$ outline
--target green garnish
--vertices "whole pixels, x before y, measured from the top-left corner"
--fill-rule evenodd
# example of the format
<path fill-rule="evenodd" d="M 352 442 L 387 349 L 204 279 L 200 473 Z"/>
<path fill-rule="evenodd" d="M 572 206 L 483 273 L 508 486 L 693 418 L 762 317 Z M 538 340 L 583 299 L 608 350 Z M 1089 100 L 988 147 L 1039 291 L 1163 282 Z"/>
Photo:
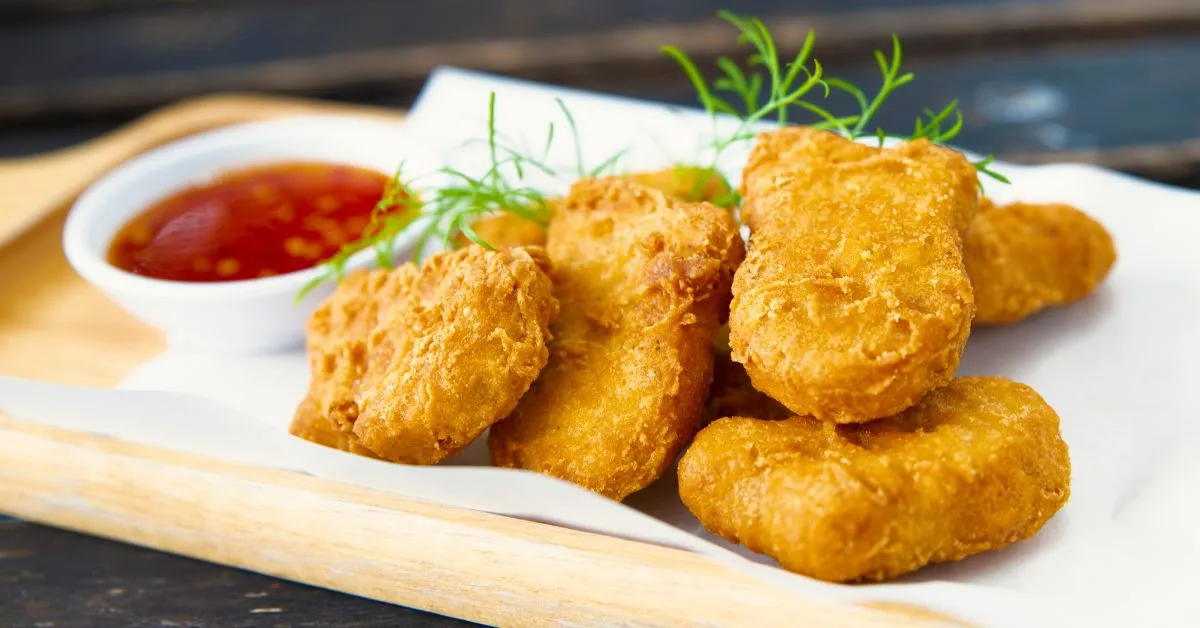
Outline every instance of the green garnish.
<path fill-rule="evenodd" d="M 418 214 L 421 204 L 418 195 L 403 181 L 402 174 L 404 166 L 402 162 L 385 186 L 383 195 L 372 210 L 367 226 L 358 240 L 343 245 L 335 255 L 318 266 L 319 274 L 302 287 L 296 297 L 297 303 L 319 285 L 327 281 L 340 281 L 344 274 L 345 266 L 351 257 L 365 249 L 374 247 L 377 261 L 382 266 L 390 267 L 393 256 L 393 240 L 411 224 Z"/>
<path fill-rule="evenodd" d="M 832 122 L 837 122 L 836 118 L 823 109 L 802 99 L 817 86 L 827 95 L 830 88 L 822 78 L 822 66 L 814 58 L 810 69 L 809 60 L 815 41 L 815 32 L 809 31 L 801 48 L 788 64 L 781 64 L 777 47 L 768 29 L 759 18 L 737 16 L 730 11 L 718 11 L 718 17 L 734 26 L 739 32 L 739 43 L 749 43 L 756 51 L 748 58 L 746 70 L 727 57 L 718 58 L 717 65 L 724 75 L 714 81 L 711 89 L 694 62 L 680 48 L 666 44 L 659 49 L 679 64 L 696 90 L 700 105 L 715 119 L 718 114 L 726 114 L 741 121 L 734 132 L 725 137 L 715 137 L 711 144 L 714 153 L 710 165 L 703 166 L 728 185 L 728 180 L 715 167 L 723 151 L 733 144 L 753 138 L 752 126 L 772 115 L 780 125 L 787 124 L 789 107 L 798 106 L 818 114 Z M 740 203 L 740 197 L 732 191 L 729 198 L 714 199 L 714 204 L 734 206 Z M 737 99 L 739 107 L 715 94 L 716 91 L 728 92 Z M 762 102 L 764 80 L 767 86 L 766 101 Z M 705 178 L 700 176 L 696 185 L 703 185 Z M 755 66 L 766 71 L 766 80 L 762 71 L 754 71 Z M 796 85 L 802 73 L 805 79 Z"/>
<path fill-rule="evenodd" d="M 862 135 L 888 97 L 897 89 L 911 82 L 915 75 L 910 72 L 900 73 L 902 49 L 898 35 L 893 35 L 893 44 L 891 58 L 886 57 L 882 51 L 876 50 L 874 54 L 883 78 L 880 89 L 870 101 L 861 89 L 845 80 L 834 78 L 827 79 L 826 83 L 831 87 L 849 93 L 859 105 L 860 111 L 852 128 L 824 122 L 815 124 L 814 128 L 835 128 L 852 140 Z M 909 135 L 888 133 L 883 128 L 875 128 L 875 134 L 881 148 L 888 137 L 911 141 L 925 139 L 935 144 L 944 144 L 958 135 L 963 126 L 963 116 L 956 100 L 952 100 L 948 105 L 938 112 L 927 109 L 915 120 L 913 133 Z M 994 156 L 990 155 L 973 164 L 978 173 L 991 177 L 1004 183 L 1010 183 L 1007 178 L 987 167 L 994 162 Z M 953 124 L 943 131 L 943 125 L 953 118 Z"/>
<path fill-rule="evenodd" d="M 512 184 L 503 175 L 502 168 L 510 164 L 516 172 L 518 182 L 525 180 L 522 164 L 529 161 L 514 151 L 508 151 L 508 156 L 500 157 L 502 148 L 497 142 L 495 119 L 495 92 L 489 95 L 487 144 L 491 166 L 483 175 L 477 178 L 447 167 L 439 171 L 452 179 L 451 183 L 438 189 L 435 193 L 434 200 L 423 209 L 420 217 L 429 219 L 416 244 L 413 258 L 419 262 L 424 258 L 424 252 L 430 241 L 437 240 L 449 249 L 455 245 L 456 236 L 460 233 L 472 242 L 490 250 L 492 246 L 475 233 L 471 225 L 477 218 L 499 212 L 510 213 L 535 222 L 544 227 L 548 225 L 550 211 L 544 195 L 534 188 Z"/>
<path fill-rule="evenodd" d="M 918 117 L 914 126 L 913 135 L 903 138 L 908 140 L 927 139 L 934 144 L 944 144 L 958 135 L 963 125 L 963 117 L 961 112 L 958 108 L 957 100 L 953 100 L 941 111 L 936 113 L 928 109 L 924 112 L 929 120 Z M 971 162 L 977 173 L 990 177 L 1000 182 L 1007 184 L 1011 183 L 1007 177 L 993 170 L 989 167 L 995 160 L 994 155 L 988 155 L 977 161 Z M 952 113 L 955 121 L 949 129 L 942 130 L 942 126 L 949 118 Z M 981 180 L 979 189 L 983 189 Z M 881 146 L 883 140 L 881 135 Z"/>
<path fill-rule="evenodd" d="M 1005 176 L 990 169 L 990 165 L 995 161 L 994 155 L 989 155 L 978 161 L 972 164 L 978 172 L 1006 184 L 1011 184 L 1011 181 Z"/>
<path fill-rule="evenodd" d="M 726 56 L 715 62 L 722 75 L 709 84 L 690 57 L 675 46 L 665 45 L 660 50 L 679 64 L 696 90 L 699 103 L 713 119 L 715 132 L 719 115 L 728 116 L 738 123 L 732 133 L 712 139 L 708 146 L 714 154 L 709 165 L 675 164 L 677 177 L 697 173 L 692 198 L 701 198 L 714 177 L 731 192 L 711 202 L 730 208 L 739 206 L 741 199 L 717 165 L 723 152 L 736 143 L 753 139 L 756 126 L 770 118 L 780 126 L 788 124 L 793 106 L 816 116 L 813 128 L 834 130 L 853 140 L 864 135 L 891 93 L 914 80 L 914 73 L 901 71 L 902 50 L 899 38 L 893 34 L 891 57 L 878 50 L 874 52 L 883 80 L 874 97 L 842 78 L 824 78 L 824 68 L 812 55 L 816 33 L 809 31 L 799 51 L 787 63 L 781 61 L 777 44 L 762 20 L 721 10 L 717 16 L 738 29 L 738 41 L 754 48 L 743 67 Z M 527 166 L 555 178 L 563 175 L 546 161 L 555 137 L 555 124 L 550 122 L 540 158 L 498 141 L 495 121 L 495 92 L 489 96 L 487 144 L 491 167 L 478 178 L 448 167 L 436 171 L 452 181 L 434 192 L 425 203 L 396 170 L 362 237 L 319 266 L 322 272 L 299 292 L 298 300 L 324 281 L 340 281 L 350 256 L 374 247 L 379 265 L 391 268 L 394 257 L 393 240 L 417 222 L 425 221 L 415 247 L 414 260 L 421 261 L 430 242 L 436 241 L 453 248 L 459 234 L 485 248 L 492 249 L 470 226 L 481 217 L 498 213 L 512 214 L 546 228 L 551 210 L 542 192 L 522 184 Z M 887 137 L 944 144 L 960 134 L 964 121 L 956 100 L 939 111 L 926 110 L 916 120 L 911 134 L 896 134 L 877 127 L 874 132 L 882 147 Z M 562 99 L 555 99 L 567 122 L 575 149 L 575 177 L 594 177 L 612 169 L 627 149 L 620 150 L 594 168 L 586 169 L 576 121 Z M 833 89 L 849 93 L 860 109 L 852 115 L 838 116 L 807 98 L 815 89 L 827 99 Z M 973 163 L 978 173 L 1008 184 L 1008 179 L 989 168 L 995 158 L 990 155 Z M 517 185 L 510 182 L 501 171 L 510 166 L 516 173 Z"/>
<path fill-rule="evenodd" d="M 547 126 L 546 138 L 539 157 L 534 157 L 527 147 L 521 150 L 497 141 L 504 139 L 495 134 L 486 139 L 475 139 L 465 142 L 463 146 L 487 142 L 491 146 L 493 142 L 496 149 L 510 159 L 518 172 L 518 176 L 522 176 L 520 169 L 522 164 L 531 167 L 551 177 L 560 178 L 565 174 L 547 162 L 556 134 L 556 125 L 552 120 Z M 582 145 L 574 117 L 562 99 L 555 97 L 555 102 L 564 117 L 571 135 L 575 156 L 575 163 L 573 175 L 579 178 L 597 177 L 612 169 L 620 159 L 629 151 L 628 147 L 619 150 L 594 167 L 588 169 L 583 158 Z"/>
<path fill-rule="evenodd" d="M 845 91 L 853 97 L 860 107 L 860 112 L 853 117 L 853 126 L 823 122 L 812 125 L 817 128 L 835 128 L 852 140 L 861 136 L 888 97 L 896 90 L 914 80 L 914 74 L 910 72 L 900 73 L 902 50 L 899 37 L 893 34 L 893 47 L 891 59 L 887 59 L 882 51 L 876 50 L 874 55 L 883 77 L 882 85 L 876 95 L 869 100 L 861 89 L 845 80 L 836 78 L 827 79 L 826 83 L 829 87 Z M 880 129 L 876 129 L 876 135 L 882 137 L 888 135 Z"/>
<path fill-rule="evenodd" d="M 448 178 L 449 182 L 435 190 L 428 201 L 423 202 L 411 186 L 402 180 L 402 167 L 393 175 L 373 213 L 367 228 L 357 241 L 344 245 L 335 256 L 319 265 L 320 274 L 301 289 L 297 296 L 298 301 L 324 281 L 341 281 L 349 258 L 362 251 L 373 247 L 380 267 L 392 268 L 394 258 L 394 239 L 415 224 L 424 221 L 414 249 L 414 261 L 421 262 L 431 242 L 439 242 L 448 248 L 454 246 L 458 234 L 487 249 L 493 248 L 472 229 L 471 224 L 481 216 L 502 212 L 514 214 L 545 227 L 549 220 L 550 209 L 542 193 L 533 188 L 511 183 L 501 171 L 510 165 L 516 173 L 518 184 L 524 180 L 524 166 L 535 164 L 515 151 L 508 150 L 498 144 L 495 123 L 495 92 L 489 96 L 487 143 L 491 166 L 483 175 L 476 178 L 454 168 L 444 167 L 436 172 Z"/>
<path fill-rule="evenodd" d="M 750 43 L 755 50 L 746 63 L 749 73 L 725 56 L 717 60 L 716 65 L 723 75 L 714 80 L 711 88 L 690 57 L 674 46 L 663 46 L 661 50 L 679 63 L 695 89 L 701 106 L 712 116 L 726 114 L 742 120 L 735 133 L 712 142 L 717 154 L 713 161 L 713 170 L 721 151 L 730 145 L 753 137 L 750 126 L 773 114 L 779 126 L 788 124 L 788 108 L 798 107 L 818 117 L 811 127 L 833 130 L 852 140 L 863 136 L 889 96 L 896 90 L 914 81 L 914 73 L 901 71 L 902 49 L 898 35 L 893 35 L 891 56 L 878 49 L 874 54 L 882 76 L 881 86 L 873 97 L 848 81 L 838 78 L 824 78 L 820 62 L 813 58 L 811 70 L 808 64 L 815 41 L 815 34 L 810 30 L 799 51 L 790 63 L 781 64 L 777 46 L 763 22 L 754 17 L 740 17 L 728 11 L 718 11 L 718 17 L 734 26 L 739 31 L 739 43 Z M 879 127 L 873 132 L 882 145 L 887 137 L 909 140 L 925 139 L 941 145 L 954 138 L 961 131 L 963 119 L 956 100 L 937 112 L 928 110 L 915 121 L 912 135 L 890 133 Z M 859 111 L 851 115 L 839 116 L 803 97 L 818 86 L 826 99 L 833 88 L 847 93 L 857 102 Z M 995 158 L 989 156 L 973 164 L 979 173 L 1007 183 L 1006 178 L 988 168 Z M 715 95 L 714 91 L 730 92 L 739 100 L 740 108 Z M 802 72 L 807 80 L 793 90 L 794 84 Z M 760 105 L 760 96 L 765 91 L 769 97 Z M 955 121 L 944 129 L 949 120 Z"/>

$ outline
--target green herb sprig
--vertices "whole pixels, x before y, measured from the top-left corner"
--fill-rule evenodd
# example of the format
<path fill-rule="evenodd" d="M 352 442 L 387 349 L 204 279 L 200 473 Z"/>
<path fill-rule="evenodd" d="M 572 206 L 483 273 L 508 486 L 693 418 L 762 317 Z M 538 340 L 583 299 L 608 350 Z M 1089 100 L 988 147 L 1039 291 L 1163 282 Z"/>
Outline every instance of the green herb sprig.
<path fill-rule="evenodd" d="M 493 248 L 472 229 L 471 224 L 480 217 L 499 212 L 511 213 L 546 227 L 549 220 L 550 210 L 544 195 L 536 189 L 523 185 L 525 170 L 533 162 L 515 151 L 507 150 L 498 143 L 495 121 L 495 92 L 489 95 L 487 144 L 491 167 L 480 176 L 474 177 L 454 168 L 444 167 L 435 172 L 449 180 L 434 190 L 427 201 L 421 199 L 410 183 L 403 180 L 403 165 L 389 181 L 383 196 L 374 209 L 367 228 L 359 239 L 343 246 L 336 255 L 319 265 L 320 273 L 300 290 L 297 301 L 326 281 L 341 281 L 349 259 L 361 251 L 374 248 L 379 266 L 391 269 L 394 259 L 394 240 L 417 222 L 422 224 L 414 249 L 414 261 L 421 262 L 431 243 L 438 242 L 447 247 L 452 247 L 460 233 L 469 240 L 489 250 Z M 515 183 L 506 178 L 503 170 L 510 166 L 517 174 Z"/>
<path fill-rule="evenodd" d="M 818 122 L 812 126 L 819 128 L 835 128 L 849 139 L 855 139 L 862 136 L 889 96 L 899 88 L 912 82 L 916 75 L 910 72 L 900 73 L 902 50 L 898 36 L 893 35 L 893 46 L 891 58 L 887 58 L 881 50 L 875 50 L 874 55 L 883 77 L 881 87 L 873 98 L 868 99 L 864 91 L 844 79 L 830 78 L 825 82 L 831 87 L 845 92 L 851 95 L 859 106 L 861 111 L 857 114 L 848 118 L 854 121 L 849 124 L 841 124 L 831 121 Z M 882 139 L 888 135 L 881 129 L 876 129 L 876 134 Z"/>
<path fill-rule="evenodd" d="M 382 266 L 390 267 L 394 256 L 393 244 L 396 237 L 406 229 L 418 215 L 422 204 L 418 195 L 405 181 L 403 175 L 404 165 L 402 162 L 385 186 L 384 193 L 371 212 L 368 223 L 359 239 L 343 245 L 335 255 L 317 266 L 318 274 L 301 288 L 296 297 L 297 303 L 318 286 L 328 281 L 339 281 L 344 275 L 346 265 L 351 257 L 368 248 L 374 248 L 377 262 Z"/>
<path fill-rule="evenodd" d="M 892 49 L 890 58 L 880 50 L 873 52 L 882 77 L 881 85 L 874 97 L 868 98 L 864 91 L 848 81 L 837 78 L 830 78 L 825 81 L 830 87 L 847 93 L 854 98 L 860 109 L 853 126 L 832 124 L 828 122 L 818 122 L 812 126 L 819 128 L 834 128 L 851 139 L 856 139 L 864 134 L 888 97 L 898 89 L 912 82 L 916 76 L 911 72 L 901 73 L 902 49 L 899 37 L 894 34 L 892 40 Z M 924 139 L 936 144 L 945 144 L 957 136 L 963 128 L 963 116 L 956 99 L 937 112 L 927 109 L 915 120 L 912 134 L 889 133 L 885 129 L 877 127 L 874 132 L 881 148 L 888 137 L 909 141 Z M 972 164 L 978 173 L 1008 184 L 1008 178 L 988 168 L 995 158 L 990 155 Z M 948 128 L 943 128 L 950 120 L 954 120 Z"/>
<path fill-rule="evenodd" d="M 452 183 L 441 187 L 435 192 L 435 199 L 421 214 L 429 220 L 417 241 L 414 256 L 417 261 L 421 260 L 429 243 L 435 239 L 450 249 L 460 233 L 472 242 L 490 250 L 492 246 L 481 238 L 470 226 L 480 217 L 499 212 L 510 213 L 535 222 L 544 228 L 548 225 L 550 210 L 544 195 L 538 189 L 510 182 L 504 175 L 503 168 L 510 165 L 517 174 L 517 183 L 523 182 L 525 178 L 524 166 L 532 162 L 511 149 L 502 157 L 503 148 L 497 141 L 495 118 L 495 92 L 489 94 L 487 145 L 491 166 L 481 177 L 472 177 L 453 168 L 442 168 L 440 172 L 451 179 Z"/>
<path fill-rule="evenodd" d="M 812 127 L 835 130 L 851 140 L 863 136 L 891 94 L 914 80 L 913 72 L 901 72 L 902 50 L 899 38 L 893 35 L 891 55 L 874 51 L 882 78 L 879 90 L 872 96 L 843 78 L 826 77 L 819 61 L 812 57 L 816 34 L 810 30 L 796 55 L 784 63 L 771 33 L 761 20 L 722 10 L 717 16 L 738 30 L 738 43 L 749 44 L 753 50 L 743 67 L 728 57 L 720 57 L 715 64 L 722 74 L 710 85 L 693 61 L 681 49 L 667 44 L 660 49 L 680 65 L 695 89 L 700 104 L 714 119 L 714 137 L 708 145 L 714 155 L 709 165 L 675 164 L 680 171 L 699 170 L 693 195 L 699 197 L 705 185 L 715 176 L 731 191 L 729 198 L 713 199 L 714 203 L 735 208 L 741 200 L 717 165 L 723 152 L 733 145 L 753 138 L 757 126 L 770 119 L 780 126 L 790 123 L 790 112 L 796 107 L 817 117 Z M 298 300 L 325 281 L 339 281 L 351 256 L 373 247 L 380 265 L 391 268 L 394 257 L 393 243 L 400 234 L 424 220 L 413 257 L 420 262 L 432 241 L 453 247 L 459 234 L 485 248 L 492 249 L 470 226 L 480 217 L 500 213 L 512 214 L 545 227 L 551 211 L 543 193 L 524 184 L 526 167 L 556 178 L 562 175 L 547 159 L 555 137 L 555 124 L 550 122 L 540 157 L 498 141 L 495 120 L 495 93 L 489 96 L 487 144 L 491 167 L 478 178 L 448 167 L 436 171 L 450 180 L 425 200 L 402 177 L 402 166 L 391 179 L 362 237 L 319 266 L 322 272 L 299 292 Z M 963 128 L 963 116 L 954 100 L 939 111 L 926 110 L 914 123 L 912 134 L 891 133 L 880 127 L 873 130 L 882 147 L 887 138 L 945 143 L 956 137 Z M 573 115 L 560 98 L 556 100 L 570 131 L 575 150 L 575 177 L 597 176 L 613 169 L 625 150 L 618 151 L 594 168 L 585 168 L 578 129 Z M 849 115 L 836 115 L 810 97 L 816 93 L 827 99 L 834 89 L 850 94 L 859 110 Z M 989 168 L 995 159 L 990 155 L 972 164 L 979 173 L 1005 183 L 1009 180 Z M 715 132 L 718 117 L 724 115 L 738 123 L 731 133 L 720 135 Z M 503 171 L 509 167 L 516 172 L 516 184 L 508 180 Z"/>
<path fill-rule="evenodd" d="M 743 68 L 727 56 L 719 58 L 716 64 L 723 74 L 713 82 L 711 87 L 692 59 L 675 45 L 664 45 L 659 49 L 678 63 L 695 89 L 701 106 L 715 119 L 718 114 L 728 115 L 740 121 L 735 130 L 726 136 L 715 136 L 711 144 L 713 155 L 711 164 L 705 167 L 732 189 L 725 177 L 716 167 L 722 153 L 732 145 L 753 138 L 753 126 L 773 115 L 779 125 L 787 124 L 790 107 L 797 106 L 812 112 L 835 124 L 849 123 L 835 117 L 824 109 L 803 98 L 818 87 L 827 97 L 830 86 L 822 79 L 823 69 L 818 60 L 810 58 L 815 42 L 815 33 L 810 29 L 801 48 L 789 62 L 782 64 L 777 46 L 769 30 L 759 18 L 743 17 L 722 9 L 717 16 L 733 26 L 739 31 L 738 43 L 748 43 L 755 49 Z M 729 199 L 714 199 L 717 204 L 734 207 L 741 202 L 735 191 Z M 737 101 L 737 106 L 715 92 L 727 92 Z M 802 74 L 805 79 L 797 84 Z M 698 185 L 704 182 L 701 176 Z"/>
<path fill-rule="evenodd" d="M 549 154 L 556 138 L 556 123 L 552 121 L 548 123 L 541 154 L 537 157 L 526 147 L 519 149 L 507 143 L 507 139 L 495 134 L 483 139 L 473 139 L 465 142 L 464 146 L 488 143 L 490 147 L 494 142 L 496 150 L 512 161 L 518 169 L 523 165 L 537 170 L 548 176 L 558 178 L 567 174 L 549 163 Z M 566 123 L 570 134 L 575 156 L 574 170 L 570 174 L 579 178 L 596 177 L 613 170 L 621 158 L 629 151 L 629 146 L 618 150 L 595 166 L 589 168 L 583 158 L 582 144 L 574 116 L 563 100 L 557 96 L 554 100 Z"/>
<path fill-rule="evenodd" d="M 739 118 L 742 123 L 734 133 L 713 142 L 717 155 L 730 145 L 753 137 L 751 126 L 772 115 L 780 126 L 788 124 L 788 109 L 798 107 L 818 117 L 813 128 L 833 130 L 852 140 L 867 134 L 873 121 L 891 94 L 915 79 L 913 72 L 901 72 L 902 49 L 899 37 L 893 34 L 891 56 L 878 49 L 873 53 L 883 79 L 879 90 L 872 96 L 845 79 L 824 76 L 820 62 L 812 58 L 812 68 L 807 67 L 815 41 L 814 33 L 809 31 L 797 55 L 790 63 L 781 64 L 778 48 L 766 26 L 758 18 L 738 16 L 728 11 L 719 11 L 718 17 L 734 26 L 739 31 L 739 43 L 750 43 L 755 50 L 746 63 L 747 71 L 725 56 L 715 62 L 722 74 L 710 85 L 689 57 L 675 46 L 665 46 L 660 49 L 679 64 L 696 90 L 699 102 L 710 115 L 725 114 Z M 915 121 L 913 134 L 891 133 L 882 128 L 873 129 L 882 146 L 887 137 L 908 140 L 926 139 L 941 145 L 957 136 L 963 125 L 963 117 L 956 100 L 939 111 L 927 110 Z M 858 112 L 840 116 L 805 98 L 818 87 L 826 99 L 834 89 L 848 93 L 858 105 Z M 1008 183 L 1005 177 L 990 169 L 995 157 L 988 156 L 973 164 L 980 174 Z M 740 103 L 741 109 L 715 95 L 715 91 L 730 92 Z M 793 84 L 802 72 L 808 79 L 800 88 L 790 91 Z M 768 96 L 765 104 L 759 101 L 764 90 Z"/>

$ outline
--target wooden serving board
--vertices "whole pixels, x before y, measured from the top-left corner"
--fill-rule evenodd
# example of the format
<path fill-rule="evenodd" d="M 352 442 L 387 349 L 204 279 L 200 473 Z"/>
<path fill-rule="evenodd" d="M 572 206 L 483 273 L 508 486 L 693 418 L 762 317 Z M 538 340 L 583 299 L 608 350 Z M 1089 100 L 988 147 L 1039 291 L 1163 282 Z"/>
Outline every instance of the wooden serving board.
<path fill-rule="evenodd" d="M 904 626 L 962 624 L 920 609 L 894 604 L 849 605 L 801 599 L 709 558 L 689 552 L 521 520 L 414 501 L 390 493 L 351 486 L 298 473 L 242 465 L 37 424 L 5 413 L 0 404 L 0 513 L 371 598 L 496 625 Z M 66 262 L 59 242 L 67 205 L 89 183 L 124 160 L 166 141 L 226 124 L 298 114 L 345 113 L 400 118 L 400 112 L 302 100 L 236 95 L 202 98 L 163 109 L 109 135 L 71 149 L 27 159 L 0 162 L 0 374 L 79 385 L 109 386 L 164 346 L 160 334 L 133 319 L 76 275 Z"/>

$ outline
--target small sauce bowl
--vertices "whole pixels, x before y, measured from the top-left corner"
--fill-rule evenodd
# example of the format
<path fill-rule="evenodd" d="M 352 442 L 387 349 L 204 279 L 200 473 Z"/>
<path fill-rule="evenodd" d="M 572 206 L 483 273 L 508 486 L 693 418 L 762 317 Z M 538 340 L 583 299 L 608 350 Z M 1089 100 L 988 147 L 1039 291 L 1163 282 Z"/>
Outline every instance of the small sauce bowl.
<path fill-rule="evenodd" d="M 305 324 L 313 309 L 334 289 L 331 283 L 322 284 L 297 303 L 297 294 L 322 271 L 315 267 L 276 276 L 228 282 L 200 283 L 160 280 L 123 271 L 107 261 L 108 247 L 121 227 L 159 199 L 184 188 L 206 182 L 227 171 L 278 162 L 307 161 L 348 164 L 391 174 L 403 161 L 405 173 L 431 172 L 438 166 L 431 156 L 422 153 L 420 142 L 407 135 L 400 124 L 341 116 L 310 116 L 236 125 L 186 138 L 142 154 L 106 174 L 83 193 L 70 210 L 63 233 L 63 247 L 69 263 L 83 277 L 139 319 L 163 331 L 170 346 L 219 353 L 248 353 L 291 349 L 303 345 Z M 369 267 L 375 263 L 375 251 L 366 249 L 350 258 L 346 271 Z M 404 255 L 417 237 L 410 230 L 395 242 L 395 251 Z"/>

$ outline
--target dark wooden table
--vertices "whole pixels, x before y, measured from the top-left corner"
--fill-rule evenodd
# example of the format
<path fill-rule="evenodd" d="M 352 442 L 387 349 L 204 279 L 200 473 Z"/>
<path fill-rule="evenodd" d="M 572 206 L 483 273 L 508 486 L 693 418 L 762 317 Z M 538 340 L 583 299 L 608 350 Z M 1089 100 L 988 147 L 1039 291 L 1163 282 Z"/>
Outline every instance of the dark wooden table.
<path fill-rule="evenodd" d="M 14 520 L 0 521 L 0 625 L 14 627 L 63 628 L 145 627 L 248 628 L 287 626 L 334 626 L 450 628 L 472 624 L 419 611 L 366 600 L 114 542 Z"/>
<path fill-rule="evenodd" d="M 27 154 L 75 143 L 114 128 L 141 113 L 180 98 L 214 91 L 254 90 L 401 106 L 410 103 L 432 66 L 456 65 L 689 105 L 695 99 L 676 67 L 657 52 L 658 44 L 677 43 L 706 65 L 719 56 L 738 54 L 728 28 L 710 17 L 723 5 L 764 17 L 786 46 L 812 27 L 818 31 L 818 54 L 831 72 L 872 83 L 871 52 L 897 31 L 905 42 L 906 64 L 919 75 L 915 87 L 898 94 L 882 122 L 901 124 L 922 108 L 959 98 L 968 120 L 960 145 L 1018 162 L 1088 161 L 1178 185 L 1200 188 L 1200 27 L 1200 2 L 1193 0 L 835 0 L 440 0 L 436 2 L 356 0 L 0 0 L 0 125 L 0 155 Z M 464 623 L 23 522 L 0 522 L 0 626 L 450 626 Z"/>

